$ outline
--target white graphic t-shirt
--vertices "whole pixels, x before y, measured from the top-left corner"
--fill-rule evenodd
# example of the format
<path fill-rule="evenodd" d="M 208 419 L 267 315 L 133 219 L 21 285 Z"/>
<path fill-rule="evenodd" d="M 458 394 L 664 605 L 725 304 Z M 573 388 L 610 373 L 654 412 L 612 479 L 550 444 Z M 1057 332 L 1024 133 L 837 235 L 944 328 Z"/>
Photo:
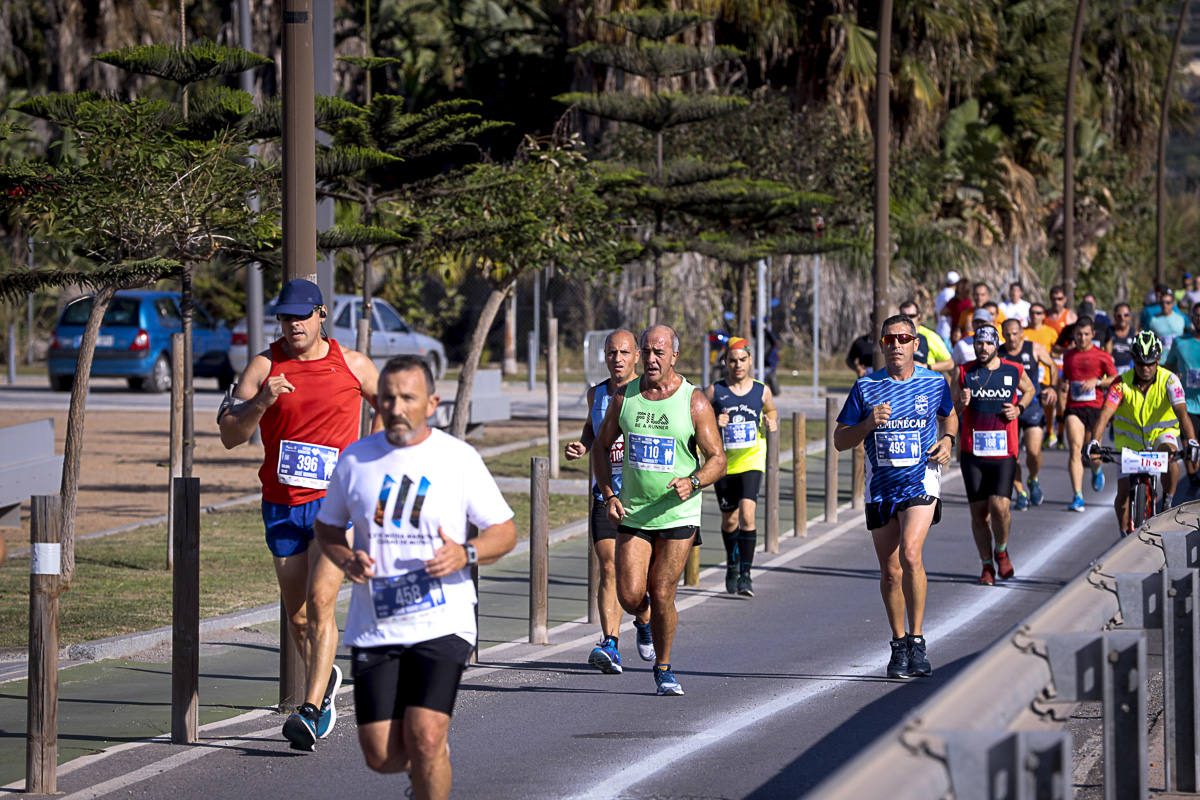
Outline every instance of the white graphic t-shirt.
<path fill-rule="evenodd" d="M 510 520 L 514 515 L 480 456 L 470 445 L 435 429 L 421 444 L 394 448 L 380 431 L 353 444 L 342 452 L 317 519 L 338 528 L 354 523 L 354 549 L 366 551 L 375 561 L 375 575 L 364 584 L 354 584 L 344 637 L 347 646 L 370 647 L 393 644 L 408 645 L 454 634 L 473 644 L 476 638 L 474 609 L 477 599 L 468 567 L 441 578 L 430 578 L 423 566 L 443 544 L 439 529 L 447 540 L 465 544 L 468 522 L 481 530 Z"/>

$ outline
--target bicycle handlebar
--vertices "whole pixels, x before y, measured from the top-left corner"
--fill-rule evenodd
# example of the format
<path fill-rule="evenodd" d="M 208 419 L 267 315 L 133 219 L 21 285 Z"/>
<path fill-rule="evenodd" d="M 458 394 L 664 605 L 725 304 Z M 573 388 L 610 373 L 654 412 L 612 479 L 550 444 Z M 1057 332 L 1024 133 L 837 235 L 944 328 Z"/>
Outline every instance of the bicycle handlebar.
<path fill-rule="evenodd" d="M 1121 452 L 1120 448 L 1107 447 L 1102 445 L 1095 452 L 1104 463 L 1119 463 Z M 1168 461 L 1178 461 L 1184 458 L 1184 450 L 1178 450 L 1169 452 Z M 1085 446 L 1083 452 L 1083 456 L 1089 459 L 1092 457 Z"/>

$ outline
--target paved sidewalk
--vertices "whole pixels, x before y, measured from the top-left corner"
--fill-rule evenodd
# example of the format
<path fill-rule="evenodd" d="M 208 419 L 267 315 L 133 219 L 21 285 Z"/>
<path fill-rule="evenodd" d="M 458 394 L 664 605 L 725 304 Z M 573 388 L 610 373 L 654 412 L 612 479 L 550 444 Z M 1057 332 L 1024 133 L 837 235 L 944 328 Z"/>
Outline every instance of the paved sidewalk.
<path fill-rule="evenodd" d="M 170 731 L 170 643 L 145 649 L 134 636 L 123 637 L 142 652 L 127 652 L 123 657 L 82 663 L 60 671 L 59 708 L 59 764 L 120 744 L 159 736 Z M 251 622 L 205 623 L 200 659 L 200 721 L 202 725 L 275 705 L 278 699 L 278 621 L 271 607 L 264 607 Z M 480 570 L 480 650 L 527 638 L 528 632 L 528 548 L 524 541 L 518 552 Z M 551 547 L 549 624 L 552 628 L 587 618 L 587 537 L 560 530 L 562 540 Z M 11 790 L 24 788 L 25 733 L 28 685 L 24 679 L 0 683 L 0 733 L 9 743 L 0 750 L 0 787 Z M 705 494 L 701 566 L 704 570 L 724 562 L 715 498 L 709 489 Z M 824 513 L 823 460 L 809 457 L 809 519 Z M 781 469 L 780 535 L 792 530 L 791 470 Z M 849 501 L 850 458 L 841 457 L 839 501 Z M 339 649 L 339 661 L 348 677 L 347 650 Z M 565 658 L 585 663 L 588 648 Z M 831 526 L 815 525 L 810 535 L 814 539 Z M 760 504 L 759 530 L 765 532 L 764 509 Z M 346 598 L 339 605 L 339 621 L 344 620 Z M 842 522 L 852 517 L 844 512 Z"/>

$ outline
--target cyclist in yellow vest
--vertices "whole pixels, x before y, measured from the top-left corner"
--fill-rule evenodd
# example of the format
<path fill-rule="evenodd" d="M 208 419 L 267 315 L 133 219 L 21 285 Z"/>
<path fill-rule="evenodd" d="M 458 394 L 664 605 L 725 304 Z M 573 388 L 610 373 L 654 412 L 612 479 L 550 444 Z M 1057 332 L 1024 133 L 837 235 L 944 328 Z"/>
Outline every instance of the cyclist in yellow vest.
<path fill-rule="evenodd" d="M 758 492 L 765 469 L 766 453 L 764 430 L 777 431 L 777 411 L 770 388 L 751 377 L 752 362 L 749 342 L 740 336 L 729 340 L 725 358 L 729 377 L 708 386 L 704 393 L 716 413 L 727 461 L 726 473 L 713 484 L 721 514 L 721 531 L 727 555 L 726 593 L 754 597 L 751 572 L 757 537 L 755 517 Z"/>
<path fill-rule="evenodd" d="M 1179 449 L 1180 429 L 1186 437 L 1187 459 L 1193 462 L 1200 458 L 1200 447 L 1186 411 L 1186 400 L 1182 385 L 1175 374 L 1158 365 L 1162 352 L 1162 344 L 1153 332 L 1146 330 L 1136 335 L 1132 347 L 1133 367 L 1112 384 L 1091 434 L 1091 440 L 1085 449 L 1085 454 L 1098 464 L 1099 441 L 1108 423 L 1112 420 L 1115 446 L 1139 451 L 1152 450 L 1174 452 Z M 1129 478 L 1123 472 L 1119 480 L 1114 505 L 1120 532 L 1127 529 L 1129 514 Z M 1172 463 L 1163 478 L 1162 505 L 1174 494 L 1178 479 L 1178 463 Z"/>

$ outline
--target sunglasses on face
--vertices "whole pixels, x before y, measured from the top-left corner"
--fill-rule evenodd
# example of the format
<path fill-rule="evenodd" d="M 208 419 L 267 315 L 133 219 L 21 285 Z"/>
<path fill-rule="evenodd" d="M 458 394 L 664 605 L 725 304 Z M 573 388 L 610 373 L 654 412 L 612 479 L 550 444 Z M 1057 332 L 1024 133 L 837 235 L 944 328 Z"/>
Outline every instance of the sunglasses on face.
<path fill-rule="evenodd" d="M 304 315 L 300 315 L 280 314 L 276 317 L 279 322 L 305 321 L 311 318 L 316 309 Z"/>
<path fill-rule="evenodd" d="M 1127 312 L 1123 313 L 1120 313 L 1115 315 L 1119 318 L 1127 318 L 1131 317 L 1131 314 Z"/>
<path fill-rule="evenodd" d="M 1051 300 L 1055 302 L 1063 301 L 1065 300 L 1065 296 L 1053 296 L 1052 295 Z"/>
<path fill-rule="evenodd" d="M 917 337 L 911 334 L 905 333 L 897 334 L 886 334 L 881 337 L 882 344 L 889 346 L 898 343 L 902 345 L 908 344 L 914 341 Z"/>

